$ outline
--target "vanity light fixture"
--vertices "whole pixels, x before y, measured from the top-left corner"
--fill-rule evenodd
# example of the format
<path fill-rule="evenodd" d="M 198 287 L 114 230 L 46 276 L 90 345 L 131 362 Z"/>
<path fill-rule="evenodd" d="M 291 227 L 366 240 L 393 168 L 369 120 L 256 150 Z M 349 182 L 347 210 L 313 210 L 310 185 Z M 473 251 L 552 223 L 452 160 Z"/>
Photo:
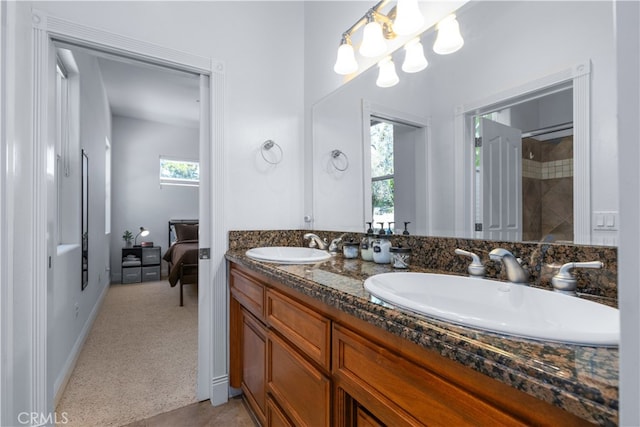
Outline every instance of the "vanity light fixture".
<path fill-rule="evenodd" d="M 381 11 L 391 0 L 381 0 L 343 34 L 341 40 L 334 69 L 337 74 L 344 75 L 355 73 L 358 69 L 351 37 L 358 29 L 364 25 L 362 41 L 359 50 L 360 56 L 374 58 L 389 54 L 386 39 L 393 39 L 398 35 L 405 36 L 421 31 L 424 24 L 424 18 L 419 10 L 418 0 L 397 0 L 397 4 L 385 15 Z M 434 51 L 439 54 L 450 54 L 460 49 L 464 43 L 455 14 L 451 14 L 439 22 L 436 27 L 437 37 L 433 47 Z M 414 39 L 410 40 L 405 46 L 406 55 L 401 69 L 407 73 L 415 73 L 425 69 L 428 64 L 419 35 Z M 380 72 L 377 82 L 378 86 L 385 87 L 390 87 L 398 83 L 398 79 L 391 57 L 382 59 L 378 64 Z"/>
<path fill-rule="evenodd" d="M 376 57 L 385 53 L 387 49 L 387 45 L 383 33 L 383 28 L 381 24 L 375 20 L 375 16 L 376 12 L 372 9 L 370 9 L 366 16 L 367 18 L 367 23 L 364 28 L 363 33 L 363 40 L 359 50 L 361 55 L 367 57 Z"/>
<path fill-rule="evenodd" d="M 334 71 L 338 74 L 342 75 L 346 75 L 351 74 L 357 71 L 358 65 L 356 60 L 354 51 L 349 35 L 345 33 L 342 38 L 341 44 L 338 49 L 337 58 L 336 62 L 334 66 Z"/>
<path fill-rule="evenodd" d="M 455 14 L 451 14 L 438 23 L 436 27 L 438 33 L 433 48 L 434 52 L 443 55 L 454 53 L 464 45 L 464 41 L 460 33 L 458 21 Z"/>
<path fill-rule="evenodd" d="M 399 82 L 399 78 L 396 72 L 394 64 L 390 55 L 381 60 L 378 64 L 379 70 L 379 74 L 375 84 L 379 87 L 386 88 L 394 86 Z"/>
<path fill-rule="evenodd" d="M 424 70 L 428 66 L 428 62 L 424 54 L 424 50 L 419 38 L 414 38 L 405 45 L 405 58 L 402 66 L 402 70 L 407 73 L 415 73 Z"/>
<path fill-rule="evenodd" d="M 424 24 L 424 18 L 420 12 L 417 0 L 398 0 L 396 8 L 396 17 L 393 24 L 393 28 L 395 33 L 402 36 L 413 34 L 422 29 L 422 25 Z"/>

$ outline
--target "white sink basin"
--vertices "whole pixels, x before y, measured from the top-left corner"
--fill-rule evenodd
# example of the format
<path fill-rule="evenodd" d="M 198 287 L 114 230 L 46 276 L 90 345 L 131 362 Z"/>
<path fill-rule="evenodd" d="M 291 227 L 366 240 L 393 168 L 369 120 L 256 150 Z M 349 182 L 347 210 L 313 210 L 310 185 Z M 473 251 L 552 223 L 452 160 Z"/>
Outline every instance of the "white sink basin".
<path fill-rule="evenodd" d="M 365 288 L 374 296 L 395 306 L 436 318 L 489 331 L 541 340 L 595 346 L 618 346 L 620 337 L 619 310 L 604 305 L 551 291 L 491 280 L 457 276 L 424 273 L 396 272 L 372 276 L 365 281 Z"/>
<path fill-rule="evenodd" d="M 246 251 L 246 255 L 251 258 L 259 261 L 286 264 L 312 264 L 324 261 L 332 257 L 327 251 L 304 247 L 259 247 Z"/>

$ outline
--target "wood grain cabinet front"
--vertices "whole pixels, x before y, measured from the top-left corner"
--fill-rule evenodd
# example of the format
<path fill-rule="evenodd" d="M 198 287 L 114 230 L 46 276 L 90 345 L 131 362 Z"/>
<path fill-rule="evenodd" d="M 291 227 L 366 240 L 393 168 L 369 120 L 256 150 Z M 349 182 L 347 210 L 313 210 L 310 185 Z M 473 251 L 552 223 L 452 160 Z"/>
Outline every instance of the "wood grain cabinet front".
<path fill-rule="evenodd" d="M 330 359 L 331 321 L 325 317 L 277 291 L 269 289 L 266 296 L 266 314 L 267 324 L 277 331 L 328 373 L 330 369 Z"/>
<path fill-rule="evenodd" d="M 267 426 L 270 427 L 296 427 L 287 417 L 272 398 L 268 397 L 267 400 Z"/>
<path fill-rule="evenodd" d="M 260 320 L 264 322 L 264 309 L 265 289 L 264 285 L 259 282 L 254 278 L 244 273 L 238 269 L 231 269 L 229 279 L 230 283 L 231 293 L 242 306 L 249 311 Z"/>
<path fill-rule="evenodd" d="M 230 271 L 230 382 L 233 387 L 241 387 L 260 424 L 264 426 L 324 426 L 345 427 L 368 426 L 508 426 L 551 425 L 574 426 L 588 424 L 585 420 L 449 359 L 429 349 L 425 349 L 333 308 L 323 305 L 272 279 L 232 263 Z"/>
<path fill-rule="evenodd" d="M 265 425 L 266 415 L 266 391 L 265 387 L 266 369 L 266 356 L 267 334 L 266 328 L 253 316 L 247 311 L 241 309 L 242 327 L 242 380 L 241 387 L 249 404 L 253 409 L 256 416 L 263 426 Z"/>
<path fill-rule="evenodd" d="M 268 337 L 267 352 L 268 367 L 267 374 L 267 389 L 295 425 L 300 426 L 321 427 L 330 425 L 331 395 L 331 381 L 321 371 L 300 355 L 298 351 L 271 330 Z"/>

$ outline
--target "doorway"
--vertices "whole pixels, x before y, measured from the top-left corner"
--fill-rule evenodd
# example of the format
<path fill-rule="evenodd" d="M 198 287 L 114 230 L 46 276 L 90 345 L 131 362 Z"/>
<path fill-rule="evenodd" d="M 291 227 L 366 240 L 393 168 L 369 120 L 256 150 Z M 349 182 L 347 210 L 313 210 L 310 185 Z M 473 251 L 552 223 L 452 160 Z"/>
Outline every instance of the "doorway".
<path fill-rule="evenodd" d="M 572 110 L 571 117 L 573 155 L 572 165 L 573 189 L 573 244 L 590 244 L 592 239 L 591 226 L 591 191 L 589 185 L 591 178 L 590 96 L 591 92 L 590 83 L 591 67 L 588 61 L 522 84 L 478 101 L 457 107 L 454 122 L 456 131 L 454 152 L 455 172 L 455 220 L 456 236 L 470 238 L 476 237 L 476 201 L 475 165 L 476 161 L 475 138 L 475 117 L 493 112 L 550 94 L 563 92 L 569 90 Z M 567 240 L 563 238 L 556 240 Z"/>
<path fill-rule="evenodd" d="M 201 246 L 210 249 L 209 256 L 201 257 L 199 270 L 198 361 L 198 399 L 210 399 L 213 404 L 225 403 L 228 398 L 228 377 L 226 365 L 226 293 L 224 264 L 210 261 L 223 259 L 225 248 L 222 214 L 223 139 L 223 114 L 210 115 L 212 111 L 223 112 L 224 65 L 212 59 L 192 55 L 120 36 L 114 38 L 112 34 L 52 17 L 40 11 L 33 11 L 33 60 L 35 81 L 43 90 L 33 91 L 34 119 L 34 151 L 37 157 L 34 161 L 38 175 L 34 183 L 34 194 L 44 197 L 36 197 L 33 242 L 35 266 L 34 281 L 30 284 L 35 308 L 31 314 L 34 326 L 33 351 L 38 356 L 34 364 L 31 388 L 34 392 L 33 410 L 51 414 L 53 402 L 53 385 L 47 374 L 47 342 L 48 338 L 47 301 L 47 289 L 50 273 L 47 260 L 51 253 L 48 231 L 48 214 L 52 200 L 47 197 L 47 155 L 51 152 L 48 121 L 49 114 L 47 93 L 50 60 L 54 42 L 58 41 L 132 58 L 176 69 L 200 74 L 201 137 L 200 158 L 202 171 L 199 202 Z"/>
<path fill-rule="evenodd" d="M 526 100 L 513 103 L 509 101 L 503 106 L 495 106 L 487 112 L 473 116 L 475 155 L 474 161 L 475 179 L 475 237 L 483 239 L 513 241 L 536 241 L 572 243 L 574 234 L 573 201 L 573 96 L 571 87 L 536 92 Z"/>

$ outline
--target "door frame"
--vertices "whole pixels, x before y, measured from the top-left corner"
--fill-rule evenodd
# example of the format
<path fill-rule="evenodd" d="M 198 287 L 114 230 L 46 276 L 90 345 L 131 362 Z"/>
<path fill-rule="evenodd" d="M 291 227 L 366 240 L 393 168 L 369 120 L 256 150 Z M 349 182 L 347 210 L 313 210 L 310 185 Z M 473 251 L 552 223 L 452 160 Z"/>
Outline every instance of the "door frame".
<path fill-rule="evenodd" d="M 32 132 L 34 179 L 33 185 L 34 221 L 29 244 L 34 267 L 33 279 L 27 284 L 33 296 L 30 315 L 32 322 L 31 349 L 32 355 L 31 398 L 33 411 L 45 414 L 53 410 L 53 384 L 47 384 L 47 257 L 47 199 L 46 195 L 47 173 L 47 112 L 46 97 L 48 84 L 47 67 L 48 44 L 53 41 L 63 41 L 96 50 L 103 51 L 201 75 L 201 94 L 204 85 L 209 104 L 202 107 L 207 114 L 207 120 L 201 119 L 201 131 L 205 131 L 209 144 L 200 144 L 200 164 L 204 179 L 200 187 L 200 247 L 211 249 L 210 257 L 199 260 L 198 376 L 197 395 L 199 400 L 211 399 L 213 405 L 225 403 L 228 398 L 228 386 L 226 316 L 227 310 L 225 250 L 226 244 L 223 219 L 224 133 L 224 106 L 225 64 L 221 61 L 188 53 L 126 37 L 58 18 L 42 11 L 32 10 L 33 104 Z M 209 80 L 207 92 L 205 84 Z"/>
<path fill-rule="evenodd" d="M 431 158 L 431 118 L 402 111 L 380 104 L 375 103 L 363 98 L 361 102 L 362 120 L 362 135 L 361 156 L 363 160 L 362 169 L 362 187 L 363 201 L 362 224 L 366 224 L 371 218 L 372 207 L 371 192 L 371 137 L 370 130 L 372 117 L 375 117 L 412 126 L 417 128 L 418 139 L 424 143 L 415 145 L 420 149 L 416 152 L 417 163 L 424 164 L 424 169 L 416 171 L 416 181 L 420 188 L 416 190 L 416 205 L 424 208 L 415 210 L 422 213 L 416 217 L 414 226 L 427 235 L 431 235 L 432 231 L 430 218 L 432 217 L 430 210 L 432 206 L 431 200 L 430 179 L 432 169 Z"/>
<path fill-rule="evenodd" d="M 455 133 L 454 137 L 455 223 L 455 237 L 474 238 L 474 217 L 473 213 L 474 201 L 473 166 L 474 158 L 473 139 L 473 116 L 508 103 L 513 99 L 523 97 L 556 86 L 565 84 L 573 89 L 574 160 L 573 158 L 574 172 L 573 188 L 574 194 L 574 244 L 591 244 L 592 239 L 591 220 L 591 116 L 590 112 L 591 86 L 591 60 L 585 60 L 552 74 L 546 75 L 518 86 L 487 97 L 483 99 L 456 107 L 454 122 Z"/>

